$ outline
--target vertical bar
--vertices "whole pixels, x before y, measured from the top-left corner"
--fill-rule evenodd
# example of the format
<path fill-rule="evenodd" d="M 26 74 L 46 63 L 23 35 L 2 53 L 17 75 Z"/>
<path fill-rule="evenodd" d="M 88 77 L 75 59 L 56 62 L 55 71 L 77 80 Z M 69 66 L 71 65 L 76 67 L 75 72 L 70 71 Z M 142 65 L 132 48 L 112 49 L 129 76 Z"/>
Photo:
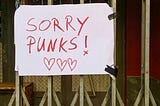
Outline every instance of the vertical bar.
<path fill-rule="evenodd" d="M 84 106 L 84 81 L 83 76 L 80 76 L 80 106 Z"/>
<path fill-rule="evenodd" d="M 52 76 L 48 76 L 48 106 L 52 106 L 53 102 L 53 93 L 52 91 L 53 87 L 53 81 Z M 53 0 L 48 0 L 48 5 L 52 5 L 53 4 Z"/>
<path fill-rule="evenodd" d="M 149 51 L 150 47 L 149 49 L 150 41 L 150 0 L 145 0 L 145 40 L 144 38 L 145 44 L 145 55 L 144 53 L 145 57 L 145 89 L 144 93 L 145 97 L 145 106 L 149 106 L 149 89 L 150 91 L 149 86 Z"/>
<path fill-rule="evenodd" d="M 112 94 L 111 96 L 112 102 L 112 106 L 116 106 L 116 80 L 111 79 L 113 80 L 111 81 L 112 85 L 112 88 L 111 86 L 112 90 Z M 114 44 L 115 42 L 114 47 L 114 64 L 116 67 L 116 18 L 114 18 Z M 112 0 L 113 12 L 116 13 L 116 0 Z"/>
<path fill-rule="evenodd" d="M 48 76 L 48 106 L 52 106 L 53 102 L 53 91 L 52 93 L 53 85 L 53 80 L 52 76 Z"/>
<path fill-rule="evenodd" d="M 18 72 L 17 70 L 16 72 L 16 106 L 21 106 L 22 105 L 22 101 L 21 98 L 22 100 L 21 93 L 21 77 L 19 77 Z"/>
<path fill-rule="evenodd" d="M 44 1 L 42 0 L 41 1 L 41 5 L 44 5 Z"/>
<path fill-rule="evenodd" d="M 115 42 L 114 47 L 114 64 L 116 64 L 116 18 L 114 18 L 114 44 Z M 112 0 L 113 12 L 114 13 L 116 13 L 116 0 Z"/>
<path fill-rule="evenodd" d="M 22 103 L 21 98 L 21 81 L 19 80 L 21 80 L 19 76 L 18 71 L 15 71 L 15 78 L 16 76 L 15 81 L 16 79 L 15 84 L 16 82 L 15 87 L 16 85 L 15 94 L 16 100 L 15 101 L 15 105 L 17 106 L 21 106 Z M 15 6 L 17 10 L 18 9 L 20 1 L 19 3 L 19 0 L 16 0 L 15 2 Z"/>
<path fill-rule="evenodd" d="M 144 89 L 145 89 L 144 85 L 144 81 L 145 75 L 144 77 L 145 69 L 145 62 L 144 64 L 145 58 L 145 40 L 144 42 L 145 36 L 145 17 L 144 19 L 145 15 L 145 4 L 144 0 L 142 0 L 142 8 L 141 23 L 141 87 L 142 91 L 141 92 L 142 94 L 137 95 L 142 97 L 140 98 L 138 98 L 137 97 L 137 101 L 136 99 L 137 102 L 136 102 L 134 103 L 138 103 L 138 101 L 139 101 L 141 100 L 141 104 L 142 105 L 144 105 Z M 141 99 L 140 100 L 139 100 L 138 99 L 139 99 Z"/>
<path fill-rule="evenodd" d="M 138 102 L 136 102 L 134 103 L 138 103 L 137 106 L 139 104 L 138 101 L 139 101 L 142 100 L 141 101 L 141 105 L 144 105 L 144 77 L 145 79 L 144 73 L 145 69 L 144 65 L 145 57 L 144 52 L 145 54 L 144 50 L 145 52 L 145 45 L 144 47 L 145 43 L 144 41 L 145 37 L 145 34 L 144 36 L 145 33 L 144 34 L 145 31 L 145 18 L 144 20 L 145 14 L 145 5 L 143 0 L 142 1 L 142 9 L 141 13 L 142 17 L 141 22 L 141 87 L 142 91 L 140 92 L 143 94 L 140 94 L 137 96 L 141 95 L 139 96 L 143 95 L 141 96 L 143 97 L 139 98 L 138 97 L 136 101 Z M 138 100 L 139 99 L 140 99 L 140 100 Z"/>
<path fill-rule="evenodd" d="M 116 80 L 113 80 L 112 78 L 112 96 L 111 94 L 112 98 L 111 96 L 112 100 L 112 106 L 116 106 Z"/>
<path fill-rule="evenodd" d="M 84 0 L 80 0 L 80 4 L 84 4 Z"/>
<path fill-rule="evenodd" d="M 145 9 L 144 5 L 145 5 L 143 1 L 143 0 L 142 1 L 142 11 L 141 15 L 142 13 L 141 26 L 141 71 L 142 77 L 144 77 L 144 34 L 145 22 L 145 18 L 144 20 L 145 14 Z M 141 86 L 143 86 L 144 82 L 143 78 L 141 80 Z"/>
<path fill-rule="evenodd" d="M 80 106 L 84 106 L 84 81 L 83 76 L 80 76 Z M 84 0 L 80 0 L 80 4 L 84 4 Z"/>
<path fill-rule="evenodd" d="M 48 0 L 48 5 L 52 5 L 53 4 L 53 0 Z"/>

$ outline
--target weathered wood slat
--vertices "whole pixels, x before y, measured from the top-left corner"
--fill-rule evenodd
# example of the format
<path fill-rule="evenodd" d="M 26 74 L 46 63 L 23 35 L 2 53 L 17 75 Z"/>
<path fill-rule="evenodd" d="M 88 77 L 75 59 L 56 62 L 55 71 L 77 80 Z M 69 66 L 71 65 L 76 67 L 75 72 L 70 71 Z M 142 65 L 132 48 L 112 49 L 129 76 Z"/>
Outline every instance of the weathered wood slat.
<path fill-rule="evenodd" d="M 15 87 L 15 83 L 10 83 L 12 82 L 6 83 L 7 82 L 3 83 L 0 83 L 0 90 L 15 90 L 16 88 Z M 24 83 L 23 88 L 24 86 L 24 89 L 27 87 L 32 85 L 32 83 Z"/>

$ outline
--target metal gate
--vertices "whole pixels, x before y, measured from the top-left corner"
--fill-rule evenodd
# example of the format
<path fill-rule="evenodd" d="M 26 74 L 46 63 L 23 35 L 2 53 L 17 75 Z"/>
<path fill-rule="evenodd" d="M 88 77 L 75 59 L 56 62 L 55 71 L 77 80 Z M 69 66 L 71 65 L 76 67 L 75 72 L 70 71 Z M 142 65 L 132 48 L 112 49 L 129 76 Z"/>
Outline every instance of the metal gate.
<path fill-rule="evenodd" d="M 44 77 L 40 77 L 39 79 L 43 78 L 47 84 L 44 86 L 47 86 L 47 88 L 44 87 L 43 89 L 46 89 L 39 106 L 43 106 L 46 101 L 48 100 L 48 106 L 52 106 L 53 104 L 53 100 L 54 100 L 57 106 L 61 106 L 63 104 L 60 102 L 60 98 L 58 98 L 56 91 L 59 90 L 61 90 L 63 94 L 65 91 L 64 92 L 61 88 L 62 86 L 61 84 L 69 83 L 67 81 L 71 84 L 69 80 L 71 80 L 75 83 L 71 83 L 77 87 L 71 87 L 72 91 L 75 91 L 75 93 L 71 102 L 72 103 L 68 103 L 72 106 L 75 106 L 76 102 L 78 102 L 78 97 L 79 99 L 79 104 L 80 106 L 84 106 L 84 99 L 86 98 L 87 103 L 89 106 L 93 106 L 93 104 L 87 91 L 86 88 L 84 78 L 86 81 L 86 79 L 88 80 L 87 85 L 89 84 L 90 85 L 90 89 L 93 95 L 95 95 L 95 88 L 93 79 L 95 79 L 95 76 L 87 75 L 89 76 L 58 76 L 54 77 L 52 76 Z M 101 76 L 101 78 L 107 78 L 106 82 L 103 83 L 107 85 L 108 85 L 108 89 L 106 86 L 105 92 L 106 90 L 106 95 L 103 100 L 101 104 L 101 106 L 105 106 L 110 97 L 112 106 L 116 106 L 116 97 L 117 97 L 119 104 L 122 106 L 124 105 L 122 100 L 116 87 L 116 79 L 107 75 L 104 76 Z M 22 97 L 26 106 L 30 106 L 30 105 L 24 92 L 22 88 L 23 82 L 28 81 L 32 77 L 24 77 L 20 77 L 18 74 L 18 72 L 16 72 L 16 89 L 11 98 L 9 104 L 9 106 L 11 106 L 15 99 L 16 106 L 21 106 L 22 104 Z M 116 14 L 116 0 L 111 0 L 113 1 L 108 0 L 109 4 L 113 7 L 113 10 Z M 78 1 L 76 0 L 72 0 L 72 3 L 78 3 L 82 4 L 85 3 L 89 3 L 93 2 L 91 0 L 87 1 L 83 0 Z M 57 4 L 61 4 L 62 2 L 61 0 L 59 1 L 48 0 L 47 3 L 49 5 Z M 24 1 L 26 0 L 20 0 L 22 1 L 16 0 L 16 7 L 17 9 L 19 5 L 27 3 Z M 110 18 L 114 18 L 114 33 L 116 30 L 116 22 L 115 15 L 114 15 Z M 41 2 L 42 5 L 46 3 L 44 0 L 38 1 L 40 0 L 33 0 L 33 2 Z M 55 88 L 55 83 L 58 84 L 57 88 Z M 116 63 L 116 58 L 114 56 L 115 61 L 113 62 Z M 60 83 L 63 81 L 61 80 L 67 80 L 63 82 L 65 83 Z M 116 57 L 116 53 L 115 51 L 115 55 Z M 65 89 L 66 91 L 68 90 L 66 89 Z M 40 82 L 42 81 L 37 81 Z M 110 73 L 109 75 L 111 75 Z M 110 94 L 111 92 L 111 96 Z M 115 65 L 116 67 L 116 64 Z M 103 80 L 104 82 L 104 79 Z"/>

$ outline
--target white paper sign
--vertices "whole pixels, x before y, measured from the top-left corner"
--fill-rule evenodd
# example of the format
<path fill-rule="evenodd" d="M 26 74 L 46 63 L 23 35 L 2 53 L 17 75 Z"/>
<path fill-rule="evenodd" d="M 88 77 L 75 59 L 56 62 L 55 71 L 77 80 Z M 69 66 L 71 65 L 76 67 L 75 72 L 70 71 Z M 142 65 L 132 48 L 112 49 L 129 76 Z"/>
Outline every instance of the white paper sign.
<path fill-rule="evenodd" d="M 112 65 L 113 63 L 114 33 L 113 35 L 113 21 L 108 19 L 108 15 L 113 13 L 112 9 L 106 4 L 100 3 L 98 4 L 80 4 L 72 5 L 74 4 L 64 5 L 47 5 L 43 6 L 37 5 L 39 6 L 33 5 L 35 6 L 24 5 L 20 6 L 15 13 L 15 37 L 16 59 L 15 70 L 18 71 L 21 76 L 32 75 L 72 75 L 95 74 L 108 74 L 104 70 L 107 65 Z"/>

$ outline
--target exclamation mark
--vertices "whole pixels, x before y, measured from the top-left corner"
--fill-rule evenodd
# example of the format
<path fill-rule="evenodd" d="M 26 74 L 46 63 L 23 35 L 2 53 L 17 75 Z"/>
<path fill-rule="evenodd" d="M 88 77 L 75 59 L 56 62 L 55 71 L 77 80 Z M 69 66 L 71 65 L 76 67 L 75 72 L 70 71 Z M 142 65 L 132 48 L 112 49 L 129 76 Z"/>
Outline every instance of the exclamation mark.
<path fill-rule="evenodd" d="M 88 36 L 86 35 L 84 40 L 85 44 L 84 46 L 86 47 L 84 48 L 88 48 Z M 83 54 L 84 56 L 88 54 L 88 50 L 84 50 L 83 52 L 85 52 Z"/>
<path fill-rule="evenodd" d="M 88 46 L 88 36 L 86 34 L 85 39 L 85 48 L 89 47 Z"/>

